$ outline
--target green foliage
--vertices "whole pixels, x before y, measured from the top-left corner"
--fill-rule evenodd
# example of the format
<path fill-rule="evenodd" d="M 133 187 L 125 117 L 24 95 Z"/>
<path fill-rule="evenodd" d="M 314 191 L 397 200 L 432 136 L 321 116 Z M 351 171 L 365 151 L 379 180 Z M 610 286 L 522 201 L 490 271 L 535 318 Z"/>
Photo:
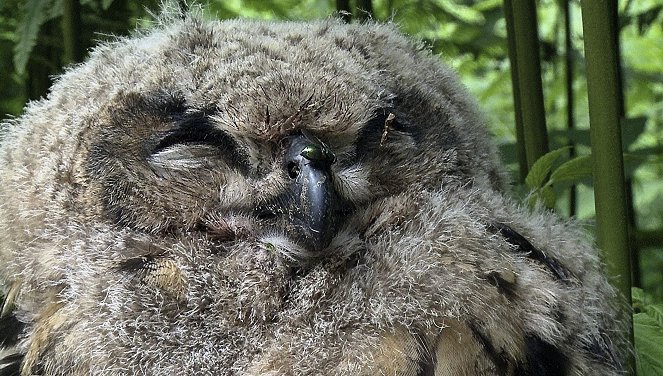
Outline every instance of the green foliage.
<path fill-rule="evenodd" d="M 637 374 L 641 376 L 650 376 L 663 375 L 663 304 L 659 303 L 654 303 L 652 297 L 645 294 L 643 290 L 635 287 L 632 292 L 634 315 L 634 330 L 636 357 Z"/>
<path fill-rule="evenodd" d="M 473 7 L 464 5 L 455 1 L 447 0 L 438 0 L 433 3 L 439 6 L 441 10 L 456 19 L 464 23 L 469 24 L 479 25 L 486 21 L 482 12 L 478 10 Z"/>
<path fill-rule="evenodd" d="M 50 0 L 26 0 L 21 8 L 22 17 L 19 22 L 19 27 L 17 31 L 18 40 L 14 48 L 14 67 L 19 74 L 23 74 L 30 55 L 37 41 L 37 37 L 41 26 L 48 18 L 47 10 L 50 4 Z"/>
<path fill-rule="evenodd" d="M 525 180 L 526 185 L 531 189 L 536 189 L 541 187 L 545 181 L 547 176 L 549 175 L 553 165 L 563 154 L 570 147 L 564 147 L 549 152 L 538 159 L 534 164 Z"/>
<path fill-rule="evenodd" d="M 306 0 L 302 1 L 296 0 L 266 1 L 260 0 L 232 0 L 228 1 L 210 1 L 205 8 L 206 13 L 218 18 L 232 18 L 236 17 L 266 19 L 312 19 L 328 17 L 335 10 L 333 2 L 325 0 Z"/>
<path fill-rule="evenodd" d="M 590 155 L 583 155 L 569 160 L 560 165 L 551 175 L 548 184 L 563 183 L 576 183 L 590 176 L 592 171 L 591 168 L 592 161 Z"/>
<path fill-rule="evenodd" d="M 528 203 L 532 207 L 536 202 L 540 202 L 549 209 L 553 209 L 558 199 L 558 195 L 564 193 L 561 189 L 581 182 L 585 182 L 591 177 L 592 171 L 592 162 L 591 155 L 583 155 L 568 159 L 567 155 L 571 147 L 567 146 L 553 150 L 539 158 L 534 164 L 530 170 L 525 180 L 526 187 L 531 191 Z M 562 164 L 558 161 L 566 159 Z M 555 169 L 552 168 L 557 165 Z"/>
<path fill-rule="evenodd" d="M 540 157 L 531 167 L 525 181 L 526 186 L 533 192 L 530 196 L 529 203 L 531 207 L 538 201 L 542 202 L 545 207 L 550 208 L 554 207 L 555 201 L 555 196 L 551 186 L 552 184 L 551 179 L 547 179 L 549 176 L 554 163 L 567 151 L 568 147 L 560 148 L 549 152 Z"/>

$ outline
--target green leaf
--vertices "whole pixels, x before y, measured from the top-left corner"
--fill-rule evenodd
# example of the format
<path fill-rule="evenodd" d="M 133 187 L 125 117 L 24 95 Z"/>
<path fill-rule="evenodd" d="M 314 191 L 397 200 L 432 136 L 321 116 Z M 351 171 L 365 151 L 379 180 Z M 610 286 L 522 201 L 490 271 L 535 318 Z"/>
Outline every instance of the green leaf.
<path fill-rule="evenodd" d="M 540 189 L 539 192 L 542 202 L 545 207 L 550 209 L 554 208 L 556 201 L 556 195 L 554 191 L 551 187 L 547 186 Z"/>
<path fill-rule="evenodd" d="M 636 363 L 639 376 L 658 375 L 663 375 L 663 327 L 660 322 L 647 312 L 634 314 L 634 333 L 636 353 Z"/>
<path fill-rule="evenodd" d="M 60 17 L 63 15 L 64 6 L 63 4 L 63 0 L 52 0 L 48 3 L 50 3 L 49 9 L 47 11 L 47 17 L 45 21 Z"/>
<path fill-rule="evenodd" d="M 103 0 L 102 3 L 102 8 L 103 10 L 107 10 L 112 4 L 114 0 Z"/>
<path fill-rule="evenodd" d="M 663 329 L 663 304 L 652 304 L 647 306 L 646 307 L 646 312 L 657 321 L 659 327 Z"/>
<path fill-rule="evenodd" d="M 624 169 L 624 173 L 627 178 L 630 178 L 634 176 L 636 170 L 642 166 L 648 164 L 656 163 L 656 160 L 650 157 L 657 154 L 652 153 L 648 155 L 640 152 L 640 149 L 635 152 L 631 153 L 626 153 L 623 155 Z"/>
<path fill-rule="evenodd" d="M 582 155 L 565 162 L 559 166 L 556 170 L 552 172 L 551 176 L 547 185 L 564 182 L 577 182 L 586 177 L 591 177 L 592 173 L 592 166 L 591 155 Z"/>
<path fill-rule="evenodd" d="M 527 187 L 531 189 L 536 189 L 542 187 L 547 177 L 548 176 L 555 161 L 567 151 L 570 147 L 563 147 L 549 152 L 539 158 L 532 166 L 525 180 Z"/>
<path fill-rule="evenodd" d="M 632 303 L 635 310 L 637 308 L 642 310 L 645 308 L 643 308 L 647 298 L 642 288 L 632 287 Z"/>
<path fill-rule="evenodd" d="M 460 4 L 455 1 L 451 0 L 437 0 L 436 2 L 440 7 L 443 11 L 449 14 L 455 18 L 466 23 L 473 24 L 482 24 L 485 20 L 483 14 L 479 11 L 473 9 L 467 6 Z"/>
<path fill-rule="evenodd" d="M 639 15 L 655 9 L 661 6 L 661 2 L 657 0 L 638 0 L 640 1 L 633 2 L 630 6 L 628 10 L 628 15 Z"/>
<path fill-rule="evenodd" d="M 482 0 L 473 5 L 472 8 L 477 11 L 484 12 L 492 9 L 499 8 L 503 5 L 503 0 Z"/>
<path fill-rule="evenodd" d="M 21 8 L 21 20 L 17 31 L 18 41 L 14 48 L 14 67 L 18 74 L 23 74 L 32 51 L 37 42 L 37 38 L 40 27 L 47 19 L 47 12 L 49 0 L 26 0 Z"/>
<path fill-rule="evenodd" d="M 653 298 L 649 295 L 639 288 L 632 288 L 632 301 L 634 311 L 639 312 L 633 315 L 634 335 L 636 354 L 636 365 L 639 376 L 659 375 L 663 375 L 663 304 L 653 304 Z"/>
<path fill-rule="evenodd" d="M 542 203 L 546 208 L 550 209 L 554 208 L 557 198 L 554 189 L 550 186 L 544 186 L 532 192 L 528 198 L 528 205 L 530 208 L 534 208 L 537 202 Z"/>

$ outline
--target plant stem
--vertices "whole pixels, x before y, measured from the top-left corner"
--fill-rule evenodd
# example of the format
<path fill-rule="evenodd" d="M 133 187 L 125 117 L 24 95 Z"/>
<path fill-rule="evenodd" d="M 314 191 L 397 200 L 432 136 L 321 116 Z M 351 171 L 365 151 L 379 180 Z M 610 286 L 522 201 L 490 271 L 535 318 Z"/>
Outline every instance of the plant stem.
<path fill-rule="evenodd" d="M 514 87 L 514 103 L 521 108 L 516 108 L 516 119 L 521 116 L 523 138 L 525 146 L 526 161 L 528 170 L 542 156 L 548 152 L 548 142 L 545 117 L 539 51 L 538 31 L 535 2 L 530 0 L 505 0 L 505 14 L 507 18 L 507 33 L 512 35 L 513 42 L 509 42 L 510 52 L 510 59 L 517 78 L 513 83 Z"/>
<path fill-rule="evenodd" d="M 575 127 L 574 116 L 574 95 L 573 80 L 574 76 L 573 65 L 573 50 L 571 38 L 571 17 L 569 1 L 563 0 L 562 4 L 564 16 L 564 26 L 565 30 L 564 34 L 565 54 L 564 62 L 565 62 L 566 103 L 567 107 L 566 110 L 567 126 L 570 135 Z M 575 184 L 570 187 L 569 196 L 569 216 L 572 217 L 576 215 L 577 188 Z M 570 159 L 573 159 L 576 155 L 574 141 L 571 137 L 569 140 L 570 150 L 569 148 Z"/>
<path fill-rule="evenodd" d="M 631 302 L 631 271 L 629 246 L 627 206 L 623 164 L 620 122 L 623 112 L 623 101 L 620 72 L 617 6 L 617 0 L 581 0 L 586 63 L 590 124 L 590 133 L 592 150 L 597 230 L 597 244 L 604 252 L 609 274 L 613 277 L 617 289 Z M 633 369 L 633 358 L 629 363 Z M 632 326 L 630 335 L 632 339 Z"/>
<path fill-rule="evenodd" d="M 83 56 L 83 52 L 81 40 L 81 31 L 82 33 L 81 23 L 80 4 L 79 0 L 63 0 L 62 4 L 63 8 L 62 23 L 62 30 L 64 49 L 64 64 L 70 64 L 80 62 Z"/>
<path fill-rule="evenodd" d="M 523 124 L 522 117 L 522 106 L 520 100 L 520 85 L 518 79 L 518 61 L 516 57 L 515 37 L 514 28 L 514 21 L 511 0 L 504 0 L 504 9 L 507 31 L 507 38 L 509 58 L 511 67 L 510 71 L 511 75 L 514 104 L 516 139 L 516 151 L 519 168 L 519 182 L 522 183 L 524 182 L 528 172 L 527 158 L 526 156 Z"/>

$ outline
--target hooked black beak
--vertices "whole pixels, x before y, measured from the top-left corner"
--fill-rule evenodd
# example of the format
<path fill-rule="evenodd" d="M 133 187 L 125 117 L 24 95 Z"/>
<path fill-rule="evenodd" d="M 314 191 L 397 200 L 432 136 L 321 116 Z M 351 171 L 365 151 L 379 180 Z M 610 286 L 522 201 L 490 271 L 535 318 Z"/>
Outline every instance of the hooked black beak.
<path fill-rule="evenodd" d="M 336 160 L 335 156 L 327 146 L 312 135 L 303 133 L 293 137 L 285 156 L 285 166 L 292 181 L 291 192 L 293 200 L 290 204 L 289 211 L 291 224 L 299 235 L 298 240 L 317 253 L 328 246 L 335 232 L 335 213 L 339 201 L 332 182 L 331 166 Z"/>

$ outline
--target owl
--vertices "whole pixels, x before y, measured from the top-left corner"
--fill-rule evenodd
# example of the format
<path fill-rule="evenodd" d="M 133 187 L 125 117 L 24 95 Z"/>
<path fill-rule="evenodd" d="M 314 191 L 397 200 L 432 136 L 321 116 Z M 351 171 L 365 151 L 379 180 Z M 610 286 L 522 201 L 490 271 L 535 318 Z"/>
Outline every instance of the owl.
<path fill-rule="evenodd" d="M 344 24 L 334 19 L 310 22 L 212 21 L 193 15 L 182 18 L 165 14 L 149 30 L 97 46 L 87 61 L 60 75 L 47 98 L 30 103 L 21 117 L 5 122 L 0 153 L 0 285 L 3 292 L 1 370 L 2 375 L 388 375 L 411 376 L 472 375 L 616 375 L 624 373 L 623 314 L 619 297 L 603 275 L 596 250 L 577 225 L 542 210 L 526 210 L 509 197 L 507 179 L 478 107 L 452 72 L 420 43 L 404 36 L 391 24 Z"/>

